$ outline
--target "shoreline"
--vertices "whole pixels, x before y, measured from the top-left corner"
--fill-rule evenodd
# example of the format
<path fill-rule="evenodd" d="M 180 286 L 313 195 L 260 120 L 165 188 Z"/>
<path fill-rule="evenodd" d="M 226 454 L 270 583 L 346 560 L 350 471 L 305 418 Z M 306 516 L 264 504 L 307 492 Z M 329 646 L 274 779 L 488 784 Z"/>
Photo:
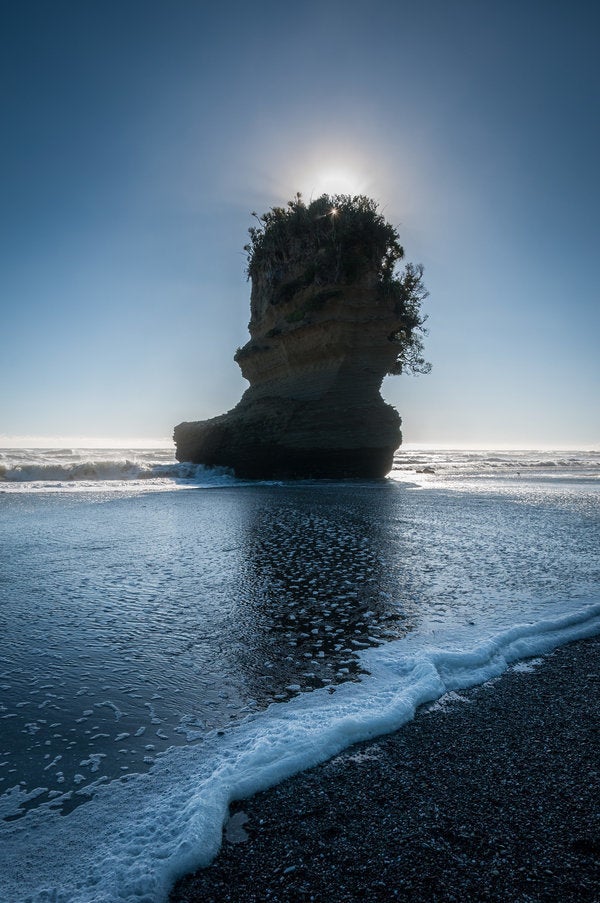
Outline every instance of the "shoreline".
<path fill-rule="evenodd" d="M 170 894 L 170 903 L 202 903 L 308 900 L 331 903 L 359 900 L 451 901 L 597 901 L 600 883 L 600 636 L 559 647 L 534 666 L 521 662 L 498 678 L 419 709 L 414 719 L 397 732 L 352 746 L 328 762 L 297 775 L 253 797 L 233 804 L 222 847 L 212 865 L 180 880 Z"/>

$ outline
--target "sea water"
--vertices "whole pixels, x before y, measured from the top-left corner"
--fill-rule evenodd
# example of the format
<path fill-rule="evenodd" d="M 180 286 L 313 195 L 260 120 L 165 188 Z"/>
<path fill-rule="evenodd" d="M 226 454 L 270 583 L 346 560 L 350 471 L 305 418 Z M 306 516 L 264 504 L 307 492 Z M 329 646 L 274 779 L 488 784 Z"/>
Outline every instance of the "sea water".
<path fill-rule="evenodd" d="M 458 451 L 414 448 L 399 451 L 389 479 L 371 482 L 244 483 L 228 473 L 174 462 L 172 450 L 5 450 L 0 460 L 0 900 L 111 901 L 160 902 L 179 873 L 210 861 L 218 848 L 228 803 L 334 754 L 348 744 L 401 726 L 419 704 L 501 673 L 508 664 L 600 630 L 599 506 L 600 452 Z"/>

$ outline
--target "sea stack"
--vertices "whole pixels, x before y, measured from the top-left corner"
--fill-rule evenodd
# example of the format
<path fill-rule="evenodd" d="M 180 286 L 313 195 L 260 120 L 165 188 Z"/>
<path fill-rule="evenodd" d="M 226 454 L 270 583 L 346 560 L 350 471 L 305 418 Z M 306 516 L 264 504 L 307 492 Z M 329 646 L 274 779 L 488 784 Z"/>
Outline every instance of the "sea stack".
<path fill-rule="evenodd" d="M 237 476 L 247 478 L 381 478 L 391 470 L 394 452 L 401 443 L 400 416 L 379 394 L 385 374 L 429 369 L 421 356 L 423 321 L 419 306 L 426 295 L 422 282 L 422 267 L 408 264 L 400 275 L 395 274 L 396 263 L 404 256 L 396 231 L 378 212 L 378 205 L 367 197 L 324 196 L 306 206 L 299 195 L 284 208 L 276 207 L 257 219 L 260 226 L 249 229 L 248 274 L 252 281 L 250 339 L 234 356 L 250 385 L 234 409 L 210 420 L 180 423 L 174 430 L 177 460 L 232 468 Z"/>

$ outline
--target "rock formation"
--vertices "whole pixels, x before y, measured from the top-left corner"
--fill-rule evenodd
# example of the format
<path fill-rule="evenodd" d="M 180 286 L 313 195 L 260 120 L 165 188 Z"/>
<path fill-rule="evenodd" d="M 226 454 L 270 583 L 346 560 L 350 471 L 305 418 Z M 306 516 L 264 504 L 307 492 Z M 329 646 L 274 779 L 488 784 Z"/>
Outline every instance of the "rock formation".
<path fill-rule="evenodd" d="M 379 395 L 384 375 L 424 364 L 414 331 L 423 325 L 417 308 L 425 293 L 420 280 L 423 269 L 407 266 L 403 279 L 392 275 L 394 263 L 403 253 L 397 242 L 392 249 L 389 236 L 398 237 L 387 223 L 375 251 L 358 231 L 352 217 L 360 200 L 381 229 L 384 223 L 373 202 L 362 198 L 322 198 L 306 207 L 299 197 L 286 208 L 275 208 L 259 220 L 262 228 L 251 230 L 249 274 L 252 279 L 250 341 L 234 356 L 250 386 L 234 409 L 208 421 L 179 423 L 174 432 L 178 460 L 230 467 L 242 478 L 304 478 L 383 477 L 391 470 L 394 451 L 401 444 L 400 417 Z M 387 279 L 382 276 L 382 260 L 388 252 Z"/>

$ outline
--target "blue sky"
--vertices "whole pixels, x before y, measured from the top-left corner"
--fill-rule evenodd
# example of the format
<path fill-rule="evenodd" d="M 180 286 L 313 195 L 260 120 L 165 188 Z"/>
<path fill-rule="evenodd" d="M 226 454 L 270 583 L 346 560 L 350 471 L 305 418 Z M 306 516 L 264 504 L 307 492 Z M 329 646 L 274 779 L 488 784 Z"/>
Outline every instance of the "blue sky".
<path fill-rule="evenodd" d="M 25 2 L 3 5 L 0 51 L 3 138 L 0 147 L 0 436 L 167 438 L 178 421 L 209 417 L 234 406 L 246 385 L 232 357 L 237 346 L 246 343 L 250 287 L 245 278 L 243 249 L 253 210 L 262 211 L 302 190 L 306 196 L 338 191 L 371 194 L 398 228 L 409 260 L 424 263 L 428 289 L 430 376 L 386 379 L 383 394 L 403 415 L 406 442 L 578 446 L 600 444 L 598 256 L 599 75 L 596 46 L 600 14 L 590 2 L 392 2 L 246 3 L 162 2 Z"/>

